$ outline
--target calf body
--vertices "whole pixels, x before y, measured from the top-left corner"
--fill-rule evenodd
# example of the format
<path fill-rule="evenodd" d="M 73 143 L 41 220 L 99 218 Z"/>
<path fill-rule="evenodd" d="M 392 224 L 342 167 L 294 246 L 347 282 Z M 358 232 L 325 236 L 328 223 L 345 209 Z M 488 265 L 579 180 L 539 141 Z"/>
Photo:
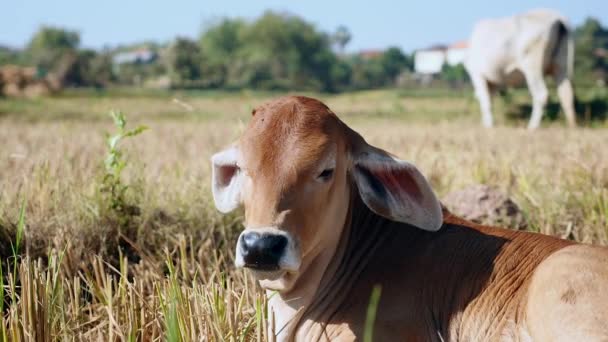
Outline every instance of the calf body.
<path fill-rule="evenodd" d="M 319 101 L 303 97 L 284 97 L 257 108 L 249 125 L 238 143 L 213 157 L 213 193 L 218 209 L 227 212 L 242 205 L 245 210 L 245 228 L 236 247 L 236 266 L 249 268 L 269 294 L 269 335 L 280 341 L 344 341 L 361 340 L 365 331 L 366 316 L 373 287 L 380 286 L 381 292 L 373 331 L 376 341 L 505 341 L 608 340 L 608 290 L 608 250 L 536 234 L 477 225 L 459 218 L 442 209 L 429 184 L 415 166 L 369 144 Z"/>
<path fill-rule="evenodd" d="M 374 329 L 374 341 L 598 341 L 608 339 L 608 329 L 604 321 L 608 316 L 608 292 L 601 288 L 608 278 L 608 254 L 604 248 L 585 246 L 543 235 L 477 225 L 446 213 L 443 228 L 434 234 L 383 219 L 368 211 L 365 225 L 352 225 L 353 231 L 345 239 L 351 247 L 336 259 L 338 270 L 325 275 L 328 295 L 317 299 L 293 328 L 298 341 L 360 340 L 364 333 L 366 315 L 373 286 L 380 285 L 381 293 Z M 291 301 L 289 294 L 283 294 L 270 302 Z M 370 234 L 368 229 L 374 229 L 377 234 Z M 358 210 L 366 211 L 364 206 Z"/>

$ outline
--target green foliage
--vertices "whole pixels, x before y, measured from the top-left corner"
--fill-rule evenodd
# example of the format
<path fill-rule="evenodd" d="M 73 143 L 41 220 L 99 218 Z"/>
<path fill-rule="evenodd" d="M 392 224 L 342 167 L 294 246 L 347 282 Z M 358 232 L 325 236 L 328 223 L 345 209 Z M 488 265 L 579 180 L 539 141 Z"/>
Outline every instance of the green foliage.
<path fill-rule="evenodd" d="M 605 83 L 608 77 L 608 30 L 601 25 L 599 21 L 593 18 L 588 18 L 585 23 L 575 30 L 575 79 L 577 84 L 582 85 L 592 85 L 599 81 Z"/>
<path fill-rule="evenodd" d="M 373 342 L 373 331 L 378 305 L 380 300 L 381 292 L 381 288 L 382 289 L 380 285 L 375 285 L 372 290 L 366 314 L 366 319 L 364 328 L 364 332 L 363 341 L 366 342 Z"/>
<path fill-rule="evenodd" d="M 218 84 L 231 88 L 251 87 L 265 89 L 299 89 L 331 91 L 335 88 L 331 66 L 338 60 L 332 51 L 330 38 L 324 33 L 319 31 L 311 24 L 297 16 L 269 11 L 252 23 L 226 19 L 207 29 L 200 38 L 203 58 L 211 68 L 202 76 L 210 75 Z"/>
<path fill-rule="evenodd" d="M 181 333 L 183 324 L 180 321 L 178 310 L 178 305 L 183 302 L 183 300 L 179 286 L 177 275 L 174 264 L 169 255 L 167 255 L 166 265 L 168 270 L 169 288 L 169 295 L 166 303 L 161 303 L 166 319 L 166 342 L 180 342 L 184 340 Z"/>
<path fill-rule="evenodd" d="M 21 62 L 21 57 L 19 51 L 16 50 L 5 46 L 0 46 L 0 67 L 1 65 L 12 64 L 20 64 Z"/>
<path fill-rule="evenodd" d="M 365 89 L 381 87 L 387 83 L 387 76 L 383 68 L 382 61 L 378 58 L 373 58 L 369 59 L 356 56 L 351 59 L 352 67 L 351 86 L 355 89 Z"/>
<path fill-rule="evenodd" d="M 110 84 L 115 80 L 115 76 L 113 72 L 112 60 L 111 55 L 107 52 L 103 51 L 95 54 L 89 61 L 83 71 L 85 84 L 88 86 L 96 86 L 94 87 L 106 86 Z"/>
<path fill-rule="evenodd" d="M 80 43 L 80 36 L 78 32 L 50 26 L 42 26 L 39 30 L 33 37 L 27 46 L 26 53 L 30 62 L 45 72 L 52 70 L 58 66 L 63 56 L 76 50 Z"/>
<path fill-rule="evenodd" d="M 353 70 L 351 64 L 346 60 L 342 58 L 336 58 L 335 62 L 331 64 L 330 77 L 333 82 L 334 90 L 343 90 L 350 86 L 351 82 L 352 74 Z"/>
<path fill-rule="evenodd" d="M 42 71 L 41 76 L 57 67 L 62 57 L 69 53 L 76 54 L 76 62 L 68 71 L 65 81 L 68 86 L 83 87 L 102 87 L 114 83 L 125 85 L 144 85 L 149 81 L 159 81 L 166 76 L 173 88 L 211 88 L 281 90 L 297 90 L 334 92 L 351 89 L 364 89 L 392 85 L 401 72 L 412 68 L 412 60 L 397 48 L 390 48 L 378 58 L 368 59 L 344 55 L 344 49 L 353 36 L 345 26 L 340 26 L 331 34 L 322 31 L 301 17 L 287 13 L 268 11 L 254 21 L 226 18 L 208 25 L 197 42 L 179 37 L 168 47 L 152 42 L 117 47 L 110 52 L 98 52 L 91 50 L 77 50 L 79 43 L 78 33 L 60 28 L 44 27 L 35 35 L 24 54 Z M 113 63 L 112 57 L 121 52 L 128 52 L 143 48 L 153 51 L 161 57 L 149 63 Z M 0 50 L 0 59 L 13 60 L 12 54 Z M 340 51 L 339 56 L 332 48 Z"/>
<path fill-rule="evenodd" d="M 390 47 L 382 54 L 380 58 L 380 62 L 382 66 L 383 71 L 388 79 L 392 82 L 405 70 L 413 71 L 413 60 L 410 56 L 406 56 L 399 48 L 395 47 Z"/>
<path fill-rule="evenodd" d="M 230 19 L 226 18 L 217 23 L 210 26 L 203 34 L 200 39 L 200 45 L 210 63 L 215 64 L 224 63 L 229 59 L 241 48 L 244 43 L 243 38 L 243 31 L 247 28 L 247 24 L 243 20 L 237 19 Z"/>
<path fill-rule="evenodd" d="M 170 45 L 150 41 L 116 47 L 110 51 L 79 50 L 80 38 L 78 32 L 45 25 L 34 35 L 24 52 L 0 46 L 0 63 L 38 66 L 39 78 L 61 69 L 65 65 L 69 66 L 65 82 L 67 86 L 84 87 L 104 87 L 111 84 L 185 88 L 247 89 L 313 91 L 333 92 L 394 86 L 404 73 L 413 70 L 413 58 L 395 47 L 370 54 L 346 54 L 345 49 L 353 36 L 346 26 L 338 26 L 334 32 L 324 32 L 308 21 L 296 15 L 282 12 L 268 11 L 252 21 L 236 18 L 225 18 L 209 23 L 196 41 L 179 37 Z M 585 87 L 601 85 L 608 81 L 608 31 L 597 19 L 589 18 L 575 30 L 575 85 Z M 145 63 L 113 63 L 113 57 L 122 52 L 132 52 L 138 49 L 147 49 L 155 53 L 158 58 Z M 443 67 L 440 79 L 452 86 L 459 86 L 469 81 L 462 65 Z M 71 67 L 69 61 L 74 55 L 76 62 Z"/>
<path fill-rule="evenodd" d="M 25 215 L 26 203 L 25 198 L 22 202 L 21 207 L 19 213 L 19 217 L 17 225 L 15 242 L 13 245 L 11 241 L 12 248 L 13 264 L 13 273 L 16 274 L 17 267 L 18 263 L 18 259 L 21 253 L 21 245 L 23 240 L 25 229 Z M 15 298 L 13 297 L 11 302 L 15 302 Z M 12 284 L 13 288 L 16 284 Z"/>
<path fill-rule="evenodd" d="M 197 80 L 201 78 L 201 64 L 202 58 L 199 45 L 195 42 L 186 38 L 177 38 L 170 48 L 167 60 L 168 68 L 172 82 L 175 84 L 182 84 L 189 81 Z"/>
<path fill-rule="evenodd" d="M 458 86 L 463 84 L 469 81 L 468 74 L 462 62 L 454 66 L 445 63 L 442 68 L 440 76 L 443 80 L 447 81 L 451 86 Z"/>
<path fill-rule="evenodd" d="M 203 78 L 206 79 L 209 86 L 222 86 L 226 84 L 229 70 L 234 66 L 236 53 L 241 49 L 244 44 L 243 35 L 247 25 L 243 20 L 226 18 L 216 23 L 210 25 L 200 38 L 201 51 L 203 62 L 203 70 L 201 70 Z"/>
<path fill-rule="evenodd" d="M 94 50 L 89 49 L 79 50 L 76 56 L 74 64 L 70 68 L 66 76 L 65 82 L 68 86 L 85 87 L 103 87 L 109 85 L 114 79 L 112 68 L 112 62 L 111 57 L 108 53 L 104 52 L 99 53 Z"/>
<path fill-rule="evenodd" d="M 352 73 L 350 83 L 350 87 L 354 89 L 366 89 L 390 86 L 394 85 L 398 76 L 402 73 L 413 69 L 413 62 L 411 56 L 407 56 L 398 47 L 390 47 L 377 56 L 366 57 L 357 55 L 350 57 L 349 61 L 352 69 Z"/>
<path fill-rule="evenodd" d="M 346 46 L 350 41 L 352 39 L 352 35 L 346 26 L 342 25 L 340 25 L 333 34 L 331 38 L 332 42 L 337 45 L 341 53 L 344 53 L 344 50 Z"/>
<path fill-rule="evenodd" d="M 144 126 L 139 126 L 131 130 L 127 130 L 126 125 L 127 124 L 125 116 L 120 112 L 111 110 L 110 114 L 118 131 L 113 135 L 108 135 L 106 140 L 108 152 L 105 162 L 105 171 L 100 191 L 105 194 L 105 203 L 108 209 L 115 214 L 122 226 L 127 226 L 133 216 L 138 214 L 139 209 L 127 200 L 126 193 L 129 188 L 128 184 L 123 183 L 121 176 L 124 169 L 127 165 L 127 161 L 124 157 L 123 152 L 119 147 L 121 141 L 138 135 L 148 128 Z"/>
<path fill-rule="evenodd" d="M 141 86 L 146 80 L 153 79 L 166 74 L 166 66 L 162 63 L 151 63 L 147 64 L 141 63 L 127 63 L 119 65 L 114 65 L 114 72 L 116 76 L 116 80 L 119 84 L 131 86 Z"/>

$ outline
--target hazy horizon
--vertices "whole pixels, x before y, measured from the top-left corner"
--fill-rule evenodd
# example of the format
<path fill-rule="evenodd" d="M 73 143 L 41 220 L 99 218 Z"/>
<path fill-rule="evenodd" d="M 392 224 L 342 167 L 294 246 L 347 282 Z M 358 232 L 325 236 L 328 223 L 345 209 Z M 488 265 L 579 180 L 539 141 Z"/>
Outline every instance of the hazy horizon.
<path fill-rule="evenodd" d="M 516 0 L 505 3 L 489 3 L 479 0 L 473 0 L 457 3 L 445 3 L 434 0 L 407 4 L 384 0 L 375 0 L 373 8 L 369 9 L 369 2 L 354 1 L 347 4 L 316 0 L 300 3 L 285 4 L 275 0 L 266 0 L 253 3 L 237 0 L 230 0 L 219 2 L 204 2 L 189 0 L 176 1 L 170 3 L 108 0 L 93 6 L 74 0 L 59 0 L 51 3 L 43 1 L 15 2 L 13 10 L 6 13 L 0 21 L 0 44 L 21 49 L 41 25 L 57 26 L 78 31 L 81 35 L 81 46 L 88 48 L 101 48 L 105 46 L 127 45 L 146 41 L 167 42 L 179 35 L 195 39 L 205 26 L 222 17 L 238 17 L 252 20 L 269 10 L 294 14 L 302 17 L 324 31 L 332 32 L 342 24 L 349 29 L 353 37 L 346 50 L 351 52 L 366 49 L 381 49 L 391 46 L 397 46 L 407 52 L 439 43 L 449 43 L 466 39 L 475 21 L 483 18 L 513 15 L 532 8 L 547 7 L 554 8 L 567 17 L 573 25 L 579 25 L 588 17 L 594 17 L 608 25 L 608 1 L 595 0 L 585 1 L 584 5 L 565 0 L 553 1 L 534 1 Z"/>

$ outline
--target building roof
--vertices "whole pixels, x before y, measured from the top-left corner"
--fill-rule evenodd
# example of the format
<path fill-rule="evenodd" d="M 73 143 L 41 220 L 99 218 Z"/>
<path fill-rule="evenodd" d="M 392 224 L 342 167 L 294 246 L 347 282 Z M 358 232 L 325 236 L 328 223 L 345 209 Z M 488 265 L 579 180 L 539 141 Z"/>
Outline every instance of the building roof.
<path fill-rule="evenodd" d="M 426 48 L 422 48 L 417 50 L 418 51 L 443 51 L 447 50 L 447 46 L 443 44 L 435 44 Z"/>
<path fill-rule="evenodd" d="M 422 48 L 415 51 L 445 51 L 449 49 L 464 49 L 468 48 L 468 41 L 464 40 L 462 40 L 453 43 L 449 45 L 443 44 L 435 44 L 425 48 Z"/>
<path fill-rule="evenodd" d="M 380 57 L 384 52 L 384 50 L 376 49 L 369 49 L 365 50 L 362 50 L 358 52 L 359 56 L 365 59 L 371 59 Z"/>
<path fill-rule="evenodd" d="M 464 40 L 462 40 L 454 43 L 449 46 L 450 49 L 464 49 L 468 48 L 468 41 Z"/>

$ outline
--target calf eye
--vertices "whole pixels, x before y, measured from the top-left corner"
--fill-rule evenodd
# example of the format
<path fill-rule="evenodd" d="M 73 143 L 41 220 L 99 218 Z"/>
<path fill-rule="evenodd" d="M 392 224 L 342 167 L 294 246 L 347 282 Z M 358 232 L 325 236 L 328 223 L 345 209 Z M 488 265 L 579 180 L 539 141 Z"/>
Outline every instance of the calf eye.
<path fill-rule="evenodd" d="M 319 174 L 317 178 L 320 180 L 325 181 L 329 180 L 332 176 L 334 171 L 334 169 L 325 169 Z"/>

